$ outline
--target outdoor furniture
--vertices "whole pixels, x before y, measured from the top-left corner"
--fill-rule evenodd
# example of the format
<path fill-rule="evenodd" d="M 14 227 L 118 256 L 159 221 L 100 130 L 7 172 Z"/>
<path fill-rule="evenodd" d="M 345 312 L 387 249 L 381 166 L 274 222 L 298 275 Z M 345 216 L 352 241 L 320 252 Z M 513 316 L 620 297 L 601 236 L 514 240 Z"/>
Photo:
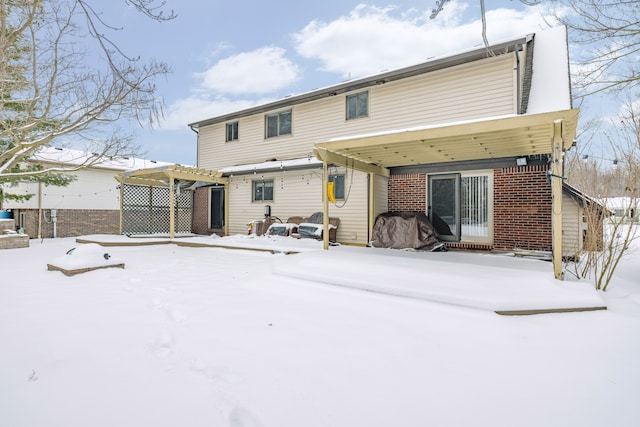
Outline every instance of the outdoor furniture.
<path fill-rule="evenodd" d="M 288 218 L 287 223 L 293 223 L 298 224 L 298 228 L 296 231 L 292 231 L 291 236 L 297 238 L 314 238 L 319 240 L 323 238 L 322 234 L 323 216 L 322 212 L 318 212 L 306 218 L 298 216 Z M 336 242 L 336 236 L 338 227 L 341 219 L 333 217 L 329 217 L 329 241 Z M 318 231 L 318 225 L 320 226 Z"/>

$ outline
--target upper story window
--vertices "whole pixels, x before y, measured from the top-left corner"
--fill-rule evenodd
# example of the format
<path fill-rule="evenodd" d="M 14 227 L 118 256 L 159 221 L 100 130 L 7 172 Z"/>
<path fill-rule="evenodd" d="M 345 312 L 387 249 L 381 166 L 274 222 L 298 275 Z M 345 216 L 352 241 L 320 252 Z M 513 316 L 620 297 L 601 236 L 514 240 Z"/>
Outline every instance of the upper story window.
<path fill-rule="evenodd" d="M 287 135 L 292 133 L 292 110 L 288 110 L 275 113 L 265 115 L 265 137 L 270 138 L 279 136 L 283 135 Z"/>
<path fill-rule="evenodd" d="M 346 119 L 349 120 L 368 116 L 368 91 L 364 91 L 356 94 L 346 96 Z"/>
<path fill-rule="evenodd" d="M 238 140 L 239 136 L 238 129 L 239 131 L 239 125 L 237 121 L 236 122 L 228 123 L 226 125 L 226 139 L 224 139 L 228 142 L 231 141 Z"/>

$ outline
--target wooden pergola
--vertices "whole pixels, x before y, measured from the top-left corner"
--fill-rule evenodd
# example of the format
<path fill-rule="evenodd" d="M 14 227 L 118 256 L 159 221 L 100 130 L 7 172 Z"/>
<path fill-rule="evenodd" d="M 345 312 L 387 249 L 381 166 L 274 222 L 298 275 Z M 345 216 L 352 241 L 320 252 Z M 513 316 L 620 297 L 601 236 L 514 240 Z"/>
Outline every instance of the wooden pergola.
<path fill-rule="evenodd" d="M 115 177 L 120 183 L 120 201 L 121 225 L 122 223 L 122 213 L 123 193 L 125 184 L 157 187 L 169 188 L 169 229 L 169 238 L 175 238 L 175 186 L 177 182 L 182 182 L 193 183 L 200 182 L 222 184 L 225 186 L 225 217 L 228 217 L 228 182 L 228 178 L 223 177 L 221 172 L 198 168 L 176 165 L 172 165 L 153 168 L 143 169 L 125 172 L 119 174 Z M 228 233 L 228 225 L 225 223 L 225 233 Z"/>
<path fill-rule="evenodd" d="M 389 168 L 402 166 L 525 156 L 541 154 L 549 154 L 551 159 L 550 172 L 552 191 L 552 245 L 554 272 L 556 278 L 562 280 L 562 204 L 563 160 L 564 151 L 571 147 L 575 139 L 579 109 L 571 109 L 560 111 L 536 114 L 514 115 L 488 119 L 422 127 L 336 139 L 316 144 L 314 150 L 315 156 L 323 162 L 324 170 L 323 200 L 324 220 L 324 248 L 328 249 L 328 204 L 327 189 L 329 164 L 340 165 L 371 174 L 369 193 L 369 238 L 372 233 L 374 209 L 373 175 L 389 176 Z"/>

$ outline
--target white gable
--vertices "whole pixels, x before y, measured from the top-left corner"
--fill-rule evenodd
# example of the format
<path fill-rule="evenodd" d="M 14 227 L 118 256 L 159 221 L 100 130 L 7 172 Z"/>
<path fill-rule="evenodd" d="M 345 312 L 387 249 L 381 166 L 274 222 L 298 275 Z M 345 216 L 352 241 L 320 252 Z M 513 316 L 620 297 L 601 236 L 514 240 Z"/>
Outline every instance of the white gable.
<path fill-rule="evenodd" d="M 571 108 L 570 78 L 569 71 L 567 32 L 566 27 L 560 26 L 535 33 L 534 46 L 532 81 L 527 113 L 532 114 L 566 110 Z"/>

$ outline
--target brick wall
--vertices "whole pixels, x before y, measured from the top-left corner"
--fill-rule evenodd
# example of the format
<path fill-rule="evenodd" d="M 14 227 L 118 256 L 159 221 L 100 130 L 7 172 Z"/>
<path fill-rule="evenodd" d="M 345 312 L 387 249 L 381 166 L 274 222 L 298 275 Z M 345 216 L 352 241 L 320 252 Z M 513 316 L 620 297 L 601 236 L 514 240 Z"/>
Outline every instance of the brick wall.
<path fill-rule="evenodd" d="M 193 201 L 193 211 L 192 232 L 197 234 L 208 235 L 215 233 L 219 235 L 224 235 L 224 229 L 215 229 L 209 228 L 209 197 L 210 187 L 202 187 L 195 190 Z"/>
<path fill-rule="evenodd" d="M 401 175 L 390 175 L 388 183 L 388 212 L 426 212 L 426 174 L 403 174 Z"/>
<path fill-rule="evenodd" d="M 120 234 L 120 214 L 119 210 L 81 210 L 57 209 L 56 237 L 70 237 L 93 234 Z M 37 209 L 29 209 L 27 210 L 14 210 L 14 217 L 19 219 L 19 213 L 26 213 L 26 220 L 24 231 L 32 238 L 38 238 L 38 220 L 39 214 Z M 42 222 L 42 238 L 53 238 L 53 223 L 51 220 L 51 213 L 50 209 L 43 209 Z"/>
<path fill-rule="evenodd" d="M 515 248 L 531 250 L 541 250 L 550 251 L 552 246 L 551 189 L 546 177 L 547 165 L 494 169 L 494 248 L 502 250 L 511 250 Z"/>
<path fill-rule="evenodd" d="M 193 219 L 192 228 L 194 233 L 206 235 L 212 233 L 208 226 L 208 219 L 209 187 L 200 187 L 195 190 L 193 202 Z"/>
<path fill-rule="evenodd" d="M 505 250 L 522 249 L 551 251 L 551 188 L 546 179 L 547 165 L 536 165 L 534 166 L 514 167 L 494 170 L 494 240 L 493 249 L 490 245 L 470 243 L 452 243 L 448 246 L 464 249 L 477 249 L 488 250 L 492 249 Z M 405 211 L 410 212 L 425 212 L 426 200 L 426 174 L 402 174 L 390 176 L 388 187 L 389 192 L 388 209 L 391 212 Z"/>

